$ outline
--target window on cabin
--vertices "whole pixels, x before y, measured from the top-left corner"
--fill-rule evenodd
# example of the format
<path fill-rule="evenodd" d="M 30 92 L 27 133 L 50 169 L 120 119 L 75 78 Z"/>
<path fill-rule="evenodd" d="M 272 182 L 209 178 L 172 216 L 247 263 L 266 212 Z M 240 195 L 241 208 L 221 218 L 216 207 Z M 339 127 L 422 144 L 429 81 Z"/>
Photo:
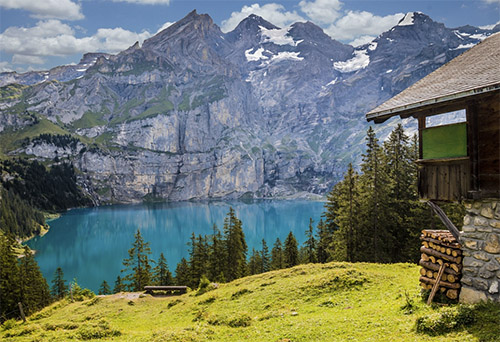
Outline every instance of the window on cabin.
<path fill-rule="evenodd" d="M 467 156 L 467 128 L 465 110 L 452 112 L 433 116 L 426 117 L 426 128 L 422 130 L 422 159 L 428 159 L 458 158 Z"/>

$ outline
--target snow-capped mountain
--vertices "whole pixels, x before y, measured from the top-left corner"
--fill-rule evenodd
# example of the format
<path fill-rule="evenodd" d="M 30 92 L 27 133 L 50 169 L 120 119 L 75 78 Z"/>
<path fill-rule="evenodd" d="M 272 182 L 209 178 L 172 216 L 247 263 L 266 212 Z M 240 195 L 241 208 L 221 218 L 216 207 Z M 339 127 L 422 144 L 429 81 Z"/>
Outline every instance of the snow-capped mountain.
<path fill-rule="evenodd" d="M 151 38 L 116 55 L 87 54 L 78 65 L 61 67 L 61 72 L 14 74 L 1 74 L 2 94 L 0 101 L 0 131 L 22 130 L 31 125 L 38 125 L 46 119 L 68 132 L 82 137 L 73 154 L 65 154 L 83 174 L 81 181 L 96 197 L 106 201 L 132 201 L 151 196 L 175 200 L 198 198 L 291 196 L 300 193 L 325 193 L 341 176 L 348 162 L 356 160 L 363 148 L 366 128 L 364 114 L 499 29 L 484 30 L 469 26 L 450 29 L 421 13 L 407 13 L 397 25 L 368 44 L 356 48 L 336 41 L 311 22 L 297 23 L 282 29 L 255 15 L 248 16 L 231 32 L 224 34 L 208 15 L 200 15 L 193 11 L 184 18 Z M 64 154 L 53 146 L 44 145 L 39 140 L 29 141 L 11 153 L 26 153 L 48 158 Z M 379 126 L 382 135 L 389 130 L 389 126 Z"/>

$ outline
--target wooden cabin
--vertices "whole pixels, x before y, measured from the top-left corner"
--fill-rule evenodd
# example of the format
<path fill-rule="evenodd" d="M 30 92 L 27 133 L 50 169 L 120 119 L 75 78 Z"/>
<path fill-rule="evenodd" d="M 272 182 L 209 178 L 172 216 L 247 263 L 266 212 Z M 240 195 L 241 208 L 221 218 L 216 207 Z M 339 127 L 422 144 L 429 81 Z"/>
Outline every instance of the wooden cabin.
<path fill-rule="evenodd" d="M 425 200 L 458 201 L 465 199 L 500 198 L 500 34 L 494 34 L 371 111 L 366 116 L 367 120 L 380 123 L 398 114 L 402 118 L 413 117 L 418 120 L 419 142 L 419 180 L 418 187 L 420 197 Z M 427 123 L 432 116 L 461 110 L 465 112 L 464 122 L 428 127 Z"/>
<path fill-rule="evenodd" d="M 452 242 L 456 256 L 450 259 L 447 247 L 435 242 L 442 236 L 450 236 L 446 231 L 423 231 L 423 240 L 420 283 L 426 289 L 432 288 L 429 303 L 437 290 L 444 291 L 449 298 L 456 298 L 465 303 L 474 303 L 488 300 L 500 303 L 500 32 L 491 36 L 433 72 L 367 114 L 367 120 L 379 123 L 397 115 L 403 118 L 413 117 L 418 120 L 419 142 L 419 174 L 418 187 L 420 198 L 427 201 L 453 235 Z M 456 228 L 437 205 L 431 201 L 461 201 L 467 209 L 461 232 Z M 430 122 L 440 114 L 461 111 L 464 117 L 456 122 L 435 125 L 431 128 Z M 446 264 L 450 262 L 456 266 L 455 275 Z M 434 257 L 437 264 L 426 262 Z M 442 282 L 444 273 L 447 281 Z M 456 282 L 459 278 L 460 287 Z"/>

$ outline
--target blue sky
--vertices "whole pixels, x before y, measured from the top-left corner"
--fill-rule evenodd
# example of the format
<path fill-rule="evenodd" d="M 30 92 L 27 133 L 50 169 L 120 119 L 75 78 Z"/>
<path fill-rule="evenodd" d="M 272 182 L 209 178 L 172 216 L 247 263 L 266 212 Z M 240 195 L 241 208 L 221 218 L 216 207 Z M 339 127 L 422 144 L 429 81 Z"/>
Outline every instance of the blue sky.
<path fill-rule="evenodd" d="M 161 29 L 178 20 L 194 9 L 201 13 L 208 13 L 224 31 L 231 31 L 244 17 L 254 13 L 281 27 L 289 25 L 294 22 L 310 20 L 323 28 L 332 38 L 355 45 L 367 42 L 396 24 L 406 12 L 419 11 L 429 15 L 433 20 L 444 23 L 448 27 L 455 27 L 469 24 L 475 26 L 490 26 L 500 22 L 500 0 L 439 0 L 423 1 L 401 0 L 290 0 L 280 1 L 206 0 L 202 1 L 188 0 L 0 0 L 0 71 L 14 71 L 41 70 L 64 64 L 77 63 L 85 52 L 103 52 L 116 53 L 139 41 L 149 38 Z"/>

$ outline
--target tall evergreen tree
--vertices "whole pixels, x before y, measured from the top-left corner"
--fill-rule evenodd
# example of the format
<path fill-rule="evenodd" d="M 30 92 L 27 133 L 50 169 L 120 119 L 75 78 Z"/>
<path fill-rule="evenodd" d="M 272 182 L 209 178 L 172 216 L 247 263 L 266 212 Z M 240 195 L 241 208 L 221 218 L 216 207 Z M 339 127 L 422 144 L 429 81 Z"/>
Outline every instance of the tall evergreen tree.
<path fill-rule="evenodd" d="M 331 215 L 334 219 L 335 225 L 337 229 L 333 234 L 330 244 L 330 254 L 334 260 L 358 261 L 365 252 L 365 248 L 369 248 L 364 239 L 365 233 L 360 231 L 363 226 L 359 224 L 359 203 L 358 176 L 350 163 L 348 169 L 342 181 L 336 184 L 331 194 L 335 201 L 335 205 L 330 207 L 334 210 Z"/>
<path fill-rule="evenodd" d="M 366 251 L 362 257 L 363 261 L 387 262 L 390 261 L 390 250 L 392 247 L 393 239 L 384 223 L 389 220 L 388 191 L 388 179 L 384 163 L 383 151 L 379 143 L 374 131 L 371 126 L 367 132 L 367 147 L 366 151 L 362 156 L 360 183 L 360 210 L 364 225 L 361 225 L 362 230 L 360 239 L 369 239 L 369 248 L 362 249 L 359 251 Z"/>
<path fill-rule="evenodd" d="M 317 226 L 317 239 L 316 258 L 319 263 L 326 263 L 329 259 L 329 255 L 328 251 L 331 241 L 331 237 L 323 220 L 321 218 Z"/>
<path fill-rule="evenodd" d="M 314 237 L 314 230 L 313 221 L 311 217 L 310 220 L 308 228 L 305 233 L 306 235 L 306 240 L 304 243 L 305 258 L 304 262 L 307 263 L 315 263 L 317 262 L 316 253 L 316 241 Z"/>
<path fill-rule="evenodd" d="M 418 198 L 416 188 L 416 180 L 417 178 L 414 160 L 416 150 L 410 145 L 408 136 L 404 132 L 402 125 L 398 124 L 384 143 L 385 164 L 386 170 L 389 180 L 388 185 L 389 189 L 388 204 L 391 209 L 391 214 L 385 224 L 392 238 L 390 254 L 390 261 L 395 262 L 408 260 L 408 250 L 413 249 L 408 247 L 408 243 L 419 242 L 411 237 L 415 236 L 414 231 L 417 231 L 416 238 L 420 235 L 421 228 L 412 226 L 411 221 L 411 208 L 415 205 Z"/>
<path fill-rule="evenodd" d="M 153 281 L 155 285 L 164 286 L 172 285 L 173 283 L 173 278 L 171 273 L 169 270 L 168 265 L 163 253 L 161 253 L 153 272 Z"/>
<path fill-rule="evenodd" d="M 260 253 L 254 249 L 252 249 L 252 253 L 248 264 L 248 270 L 250 275 L 252 275 L 261 273 L 262 267 L 262 259 Z"/>
<path fill-rule="evenodd" d="M 262 249 L 260 255 L 261 253 L 261 268 L 260 273 L 264 273 L 270 271 L 271 269 L 271 258 L 269 253 L 269 249 L 264 239 L 262 239 Z"/>
<path fill-rule="evenodd" d="M 276 270 L 284 268 L 283 253 L 283 249 L 282 244 L 279 238 L 277 238 L 275 242 L 271 251 L 271 264 L 270 266 L 271 270 Z"/>
<path fill-rule="evenodd" d="M 63 271 L 61 267 L 58 267 L 54 273 L 54 277 L 52 281 L 51 293 L 54 298 L 59 299 L 60 299 L 66 296 L 68 292 L 68 285 L 67 287 L 66 282 L 64 279 L 64 275 Z"/>
<path fill-rule="evenodd" d="M 208 256 L 209 252 L 207 243 L 206 238 L 201 235 L 196 237 L 193 232 L 189 245 L 191 246 L 189 263 L 190 267 L 190 277 L 189 286 L 193 288 L 198 285 L 202 276 L 206 276 L 207 272 L 208 260 Z"/>
<path fill-rule="evenodd" d="M 146 285 L 148 285 L 151 281 L 151 267 L 152 260 L 148 259 L 151 252 L 149 247 L 149 243 L 145 242 L 142 237 L 139 228 L 135 235 L 134 241 L 131 249 L 128 250 L 129 257 L 123 260 L 123 265 L 126 267 L 121 271 L 128 274 L 122 279 L 128 282 L 128 289 L 131 291 L 142 291 Z"/>
<path fill-rule="evenodd" d="M 122 292 L 125 290 L 125 287 L 120 276 L 117 276 L 117 277 L 114 284 L 113 293 L 117 293 Z"/>
<path fill-rule="evenodd" d="M 35 260 L 32 251 L 25 245 L 23 256 L 19 261 L 19 276 L 20 280 L 19 284 L 20 290 L 20 296 L 19 301 L 24 304 L 25 312 L 28 315 L 43 308 L 48 305 L 51 301 L 50 289 Z"/>
<path fill-rule="evenodd" d="M 230 208 L 224 221 L 224 233 L 226 248 L 226 268 L 224 272 L 227 281 L 231 281 L 242 277 L 246 274 L 247 268 L 246 261 L 247 247 L 242 227 L 242 223 L 236 216 L 233 208 Z"/>
<path fill-rule="evenodd" d="M 14 239 L 11 237 L 7 237 L 0 233 L 0 310 L 0 322 L 3 317 L 8 318 L 12 317 L 13 313 L 17 313 L 17 304 L 19 296 L 19 273 L 17 265 L 17 259 L 13 249 Z"/>
<path fill-rule="evenodd" d="M 285 269 L 286 268 L 292 267 L 299 264 L 299 257 L 298 244 L 296 239 L 291 230 L 284 242 L 283 257 L 283 261 Z"/>
<path fill-rule="evenodd" d="M 185 286 L 190 283 L 190 272 L 188 263 L 186 259 L 182 258 L 180 262 L 177 265 L 175 273 L 175 281 L 176 285 Z"/>
<path fill-rule="evenodd" d="M 225 278 L 224 273 L 226 257 L 225 252 L 225 246 L 221 232 L 215 223 L 213 226 L 213 232 L 209 239 L 211 242 L 209 247 L 208 264 L 208 277 L 213 281 L 221 282 L 225 282 Z"/>
<path fill-rule="evenodd" d="M 108 283 L 107 284 L 106 280 L 103 280 L 103 281 L 100 286 L 98 293 L 100 295 L 107 295 L 111 294 L 111 290 Z"/>

